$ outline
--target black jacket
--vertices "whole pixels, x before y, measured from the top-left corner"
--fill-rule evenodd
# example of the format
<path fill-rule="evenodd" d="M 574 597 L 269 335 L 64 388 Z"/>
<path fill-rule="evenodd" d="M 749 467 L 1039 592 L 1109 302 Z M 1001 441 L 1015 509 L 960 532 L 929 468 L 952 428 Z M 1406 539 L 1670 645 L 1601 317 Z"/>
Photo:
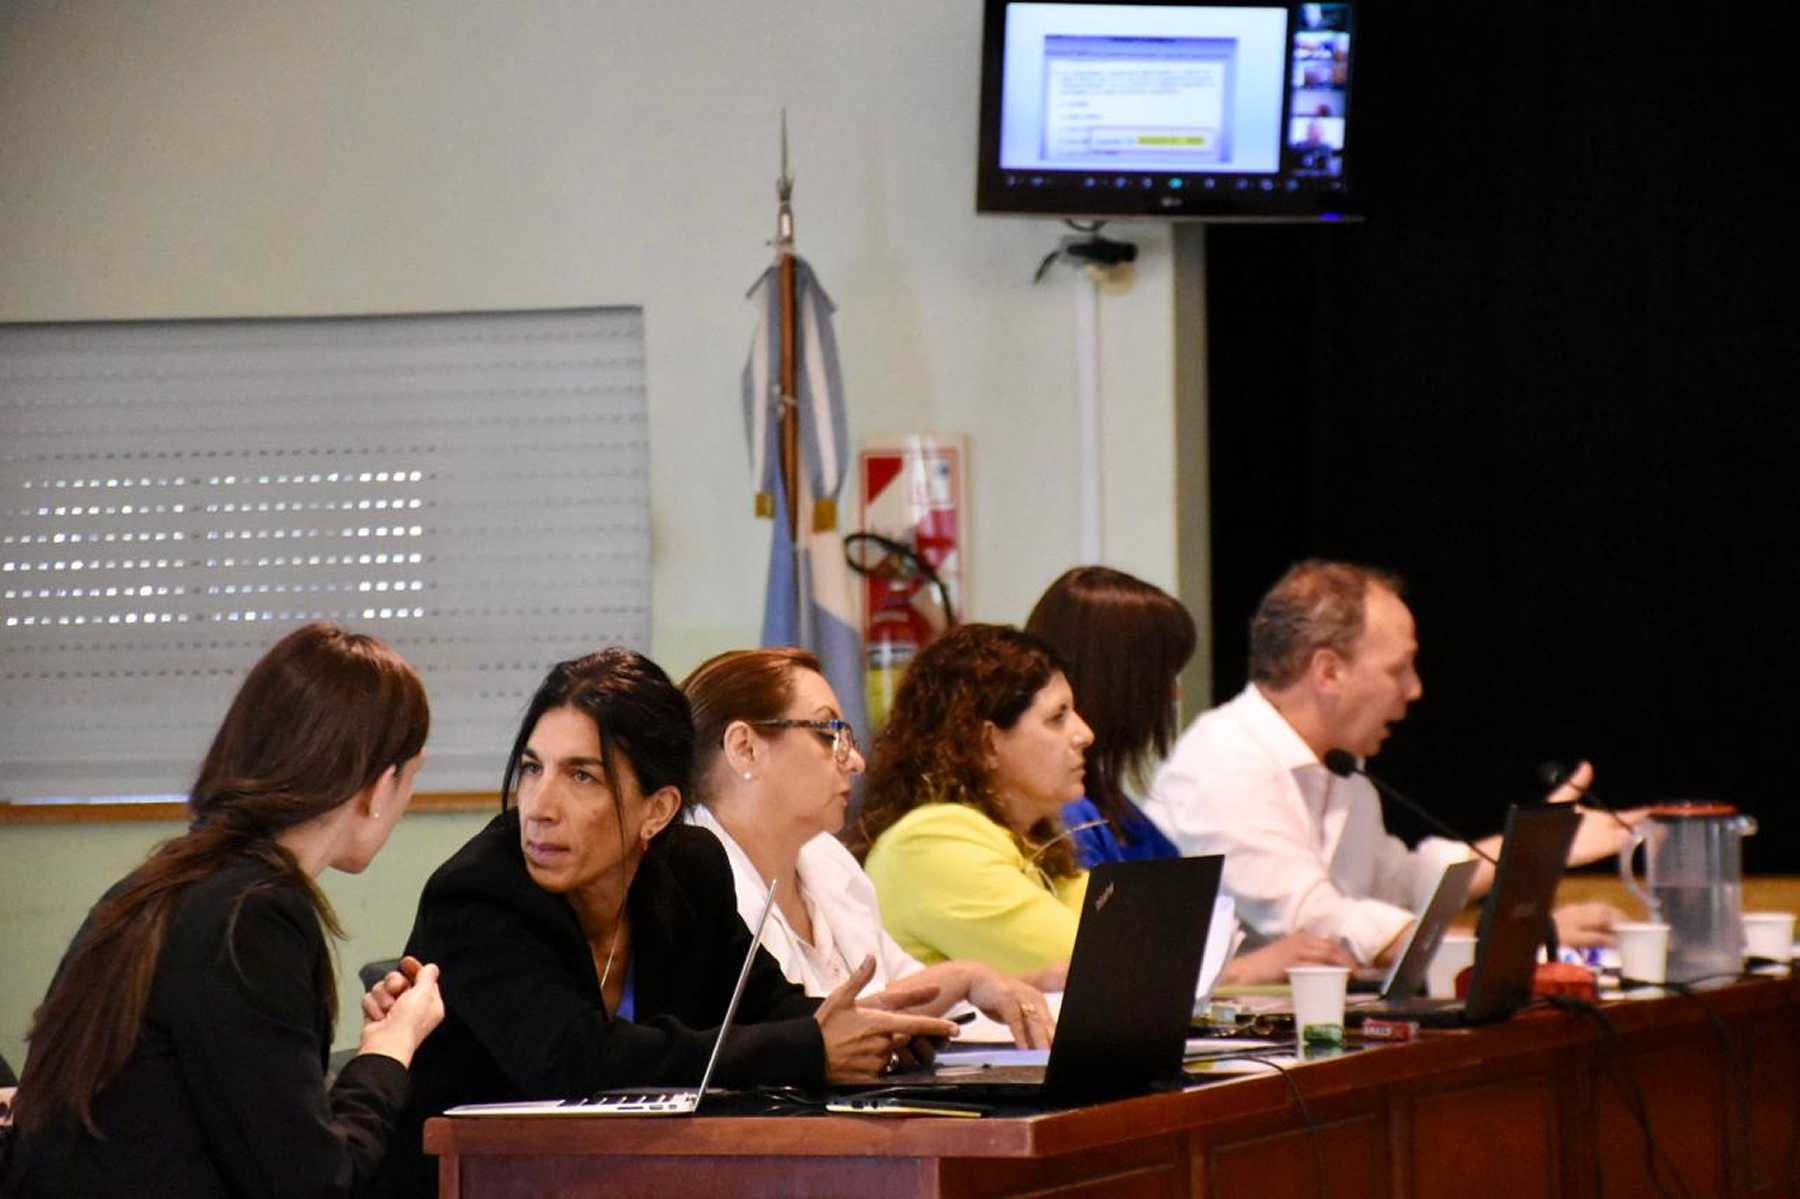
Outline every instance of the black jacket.
<path fill-rule="evenodd" d="M 178 900 L 156 968 L 143 1029 L 131 1058 L 98 1095 L 94 1114 L 105 1139 L 96 1140 L 74 1123 L 18 1137 L 4 1193 L 37 1196 L 324 1196 L 351 1194 L 374 1174 L 408 1093 L 407 1071 L 396 1060 L 380 1055 L 360 1055 L 348 1064 L 329 1093 L 323 1084 L 332 1026 L 318 995 L 330 963 L 317 915 L 299 884 L 248 857 L 192 887 Z"/>
<path fill-rule="evenodd" d="M 381 1185 L 391 1194 L 433 1194 L 435 1163 L 421 1152 L 422 1121 L 454 1104 L 583 1096 L 607 1087 L 698 1084 L 749 943 L 749 932 L 738 915 L 731 868 L 718 841 L 706 831 L 676 822 L 651 842 L 629 891 L 635 1020 L 613 1020 L 605 1008 L 591 950 L 567 899 L 541 890 L 526 873 L 517 809 L 498 816 L 431 876 L 405 952 L 441 966 L 447 1017 L 414 1057 L 413 1094 Z M 818 1003 L 785 979 L 776 961 L 759 948 L 733 1027 L 713 1077 L 714 1085 L 776 1084 L 823 1085 L 825 1068 L 823 1039 L 812 1014 Z"/>

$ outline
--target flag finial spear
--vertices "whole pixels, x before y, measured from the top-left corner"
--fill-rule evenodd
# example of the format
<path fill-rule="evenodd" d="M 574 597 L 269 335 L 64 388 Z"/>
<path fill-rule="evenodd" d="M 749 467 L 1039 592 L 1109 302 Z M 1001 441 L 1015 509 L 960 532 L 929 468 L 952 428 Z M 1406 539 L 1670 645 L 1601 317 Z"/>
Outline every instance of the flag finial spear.
<path fill-rule="evenodd" d="M 783 106 L 780 119 L 780 149 L 781 165 L 776 188 L 779 203 L 777 241 L 778 247 L 784 248 L 791 247 L 794 237 L 793 219 L 791 207 L 791 198 L 794 181 L 789 169 L 789 158 L 786 111 Z"/>

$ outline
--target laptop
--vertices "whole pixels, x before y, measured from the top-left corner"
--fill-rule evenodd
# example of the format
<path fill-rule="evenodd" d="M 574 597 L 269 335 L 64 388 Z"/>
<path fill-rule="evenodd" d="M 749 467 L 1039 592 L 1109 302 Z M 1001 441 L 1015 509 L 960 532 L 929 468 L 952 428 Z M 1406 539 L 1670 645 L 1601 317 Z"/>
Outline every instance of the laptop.
<path fill-rule="evenodd" d="M 959 1065 L 954 1049 L 941 1052 L 935 1069 L 893 1076 L 878 1094 L 893 1098 L 932 1099 L 1040 1107 L 1071 1106 L 1147 1092 L 1163 1085 L 1185 1085 L 1182 1064 L 1197 982 L 1222 872 L 1222 855 L 1103 864 L 1092 870 L 1085 895 L 1053 1045 L 1042 1065 Z"/>
<path fill-rule="evenodd" d="M 1411 999 L 1424 991 L 1429 966 L 1451 923 L 1466 905 L 1468 893 L 1477 865 L 1475 859 L 1447 865 L 1432 894 L 1416 913 L 1406 942 L 1390 968 L 1365 980 L 1354 974 L 1349 988 L 1352 993 L 1372 992 L 1386 999 Z"/>
<path fill-rule="evenodd" d="M 1539 947 L 1543 945 L 1555 894 L 1581 817 L 1573 803 L 1510 808 L 1494 882 L 1483 907 L 1467 999 L 1394 999 L 1348 1010 L 1346 1022 L 1355 1023 L 1367 1016 L 1412 1020 L 1431 1026 L 1456 1027 L 1505 1020 L 1531 1000 Z"/>
<path fill-rule="evenodd" d="M 522 1101 L 460 1105 L 445 1110 L 446 1116 L 471 1117 L 538 1115 L 551 1116 L 656 1116 L 693 1114 L 701 1102 L 732 1024 L 772 906 L 777 883 L 770 883 L 765 901 L 698 1087 L 677 1089 L 613 1088 L 579 1099 Z"/>

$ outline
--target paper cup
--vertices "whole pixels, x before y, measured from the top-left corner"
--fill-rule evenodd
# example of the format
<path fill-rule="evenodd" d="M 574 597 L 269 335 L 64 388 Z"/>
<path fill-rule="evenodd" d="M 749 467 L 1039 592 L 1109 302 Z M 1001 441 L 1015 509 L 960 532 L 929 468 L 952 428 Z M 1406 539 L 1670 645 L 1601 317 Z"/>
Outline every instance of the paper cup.
<path fill-rule="evenodd" d="M 1620 962 L 1621 978 L 1650 983 L 1661 983 L 1665 981 L 1670 928 L 1669 924 L 1657 922 L 1621 922 L 1614 925 L 1613 931 L 1617 939 Z"/>
<path fill-rule="evenodd" d="M 1473 934 L 1452 932 L 1445 934 L 1427 970 L 1427 994 L 1434 998 L 1453 998 L 1455 994 L 1455 979 L 1463 969 L 1473 965 L 1477 938 Z"/>
<path fill-rule="evenodd" d="M 1343 1039 L 1343 1025 L 1349 968 L 1328 966 L 1296 966 L 1287 970 L 1293 994 L 1296 1033 L 1302 1043 L 1340 1043 Z"/>
<path fill-rule="evenodd" d="M 1793 955 L 1795 914 L 1790 912 L 1749 912 L 1742 916 L 1746 954 L 1788 963 Z"/>

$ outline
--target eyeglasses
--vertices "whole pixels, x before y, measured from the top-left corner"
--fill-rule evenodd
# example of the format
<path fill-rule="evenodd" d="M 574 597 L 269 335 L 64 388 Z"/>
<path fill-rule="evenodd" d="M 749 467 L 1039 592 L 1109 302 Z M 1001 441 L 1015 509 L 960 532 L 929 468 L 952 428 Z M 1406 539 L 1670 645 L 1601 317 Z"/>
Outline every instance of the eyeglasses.
<path fill-rule="evenodd" d="M 842 719 L 815 720 L 784 718 L 749 722 L 756 727 L 779 728 L 801 728 L 810 730 L 824 737 L 829 737 L 835 762 L 840 766 L 847 764 L 851 753 L 859 750 L 853 727 Z"/>

